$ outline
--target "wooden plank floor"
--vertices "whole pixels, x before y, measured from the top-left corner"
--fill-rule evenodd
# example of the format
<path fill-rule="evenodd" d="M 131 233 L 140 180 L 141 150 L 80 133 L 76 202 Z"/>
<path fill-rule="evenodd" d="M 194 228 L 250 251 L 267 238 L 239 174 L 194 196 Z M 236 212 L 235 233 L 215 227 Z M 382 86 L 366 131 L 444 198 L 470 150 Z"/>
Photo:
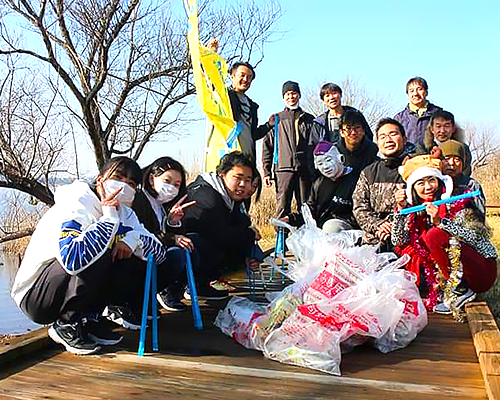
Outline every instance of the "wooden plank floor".
<path fill-rule="evenodd" d="M 199 333 L 193 328 L 191 313 L 165 313 L 160 320 L 160 353 L 149 353 L 144 357 L 137 357 L 138 332 L 124 331 L 125 339 L 119 346 L 107 348 L 101 354 L 81 357 L 61 351 L 62 347 L 53 345 L 0 367 L 0 399 L 222 399 L 250 399 L 261 398 L 294 399 L 427 399 L 437 396 L 441 399 L 487 399 L 486 391 L 468 325 L 455 323 L 450 317 L 430 315 L 428 326 L 409 347 L 387 354 L 383 354 L 367 346 L 362 346 L 342 356 L 341 378 L 304 368 L 281 364 L 264 358 L 260 352 L 245 349 L 223 334 L 212 323 L 219 308 L 224 308 L 225 302 L 201 303 L 205 329 Z M 245 290 L 244 282 L 241 278 L 237 283 L 240 290 Z"/>

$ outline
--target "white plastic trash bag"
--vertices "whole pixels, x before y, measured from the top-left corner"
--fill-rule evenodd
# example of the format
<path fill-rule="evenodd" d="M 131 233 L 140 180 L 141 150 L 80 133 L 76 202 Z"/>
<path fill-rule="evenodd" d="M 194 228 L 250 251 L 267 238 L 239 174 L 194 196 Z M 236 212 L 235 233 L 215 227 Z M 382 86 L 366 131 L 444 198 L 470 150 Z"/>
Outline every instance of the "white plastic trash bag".
<path fill-rule="evenodd" d="M 331 374 L 340 375 L 340 363 L 341 359 L 340 344 L 340 340 L 342 333 L 330 326 L 323 326 L 319 322 L 305 316 L 296 310 L 283 324 L 280 328 L 272 332 L 267 338 L 264 345 L 264 355 L 269 358 L 283 363 L 292 364 L 326 372 Z"/>
<path fill-rule="evenodd" d="M 214 325 L 220 328 L 223 333 L 231 337 L 236 341 L 245 347 L 251 349 L 255 349 L 255 348 L 251 339 L 251 333 L 253 322 L 259 317 L 265 314 L 266 308 L 245 298 L 236 296 L 229 301 L 224 310 L 220 310 L 214 322 Z"/>
<path fill-rule="evenodd" d="M 367 271 L 360 265 L 354 263 L 342 253 L 337 251 L 326 261 L 323 267 L 304 294 L 304 303 L 311 303 L 331 299 L 339 293 L 360 281 L 368 275 Z"/>
<path fill-rule="evenodd" d="M 376 284 L 380 290 L 386 291 L 388 287 L 392 287 L 392 295 L 404 305 L 403 312 L 399 321 L 386 332 L 381 338 L 374 340 L 374 346 L 380 351 L 385 353 L 408 346 L 425 327 L 428 322 L 427 315 L 427 311 L 415 283 L 416 279 L 415 275 L 405 270 L 395 270 L 384 275 Z"/>
<path fill-rule="evenodd" d="M 265 314 L 256 318 L 252 326 L 251 339 L 253 343 L 253 347 L 263 351 L 264 343 L 270 333 L 279 328 L 286 319 L 296 310 L 297 306 L 302 305 L 302 295 L 299 293 L 294 293 L 294 289 L 287 290 L 288 288 L 283 291 L 281 295 L 277 298 L 268 306 Z"/>

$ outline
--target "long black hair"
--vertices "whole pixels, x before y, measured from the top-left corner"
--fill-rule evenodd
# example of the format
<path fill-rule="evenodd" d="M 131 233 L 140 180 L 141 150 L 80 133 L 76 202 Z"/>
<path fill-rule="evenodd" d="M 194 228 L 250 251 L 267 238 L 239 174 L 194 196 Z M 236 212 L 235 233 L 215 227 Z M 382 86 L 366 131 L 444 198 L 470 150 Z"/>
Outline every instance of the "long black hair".
<path fill-rule="evenodd" d="M 142 176 L 143 190 L 146 190 L 152 197 L 156 198 L 158 194 L 151 185 L 150 180 L 150 176 L 157 177 L 169 170 L 174 170 L 180 173 L 181 177 L 181 183 L 178 194 L 174 199 L 169 202 L 164 204 L 164 206 L 167 210 L 183 196 L 187 193 L 186 182 L 186 173 L 184 168 L 180 162 L 168 156 L 159 158 L 142 170 Z"/>
<path fill-rule="evenodd" d="M 438 188 L 436 192 L 437 198 L 434 200 L 440 200 L 442 195 L 445 191 L 445 185 L 443 181 L 437 177 L 436 178 L 438 181 Z M 418 196 L 414 186 L 416 182 L 415 182 L 412 187 L 412 197 L 414 201 L 414 205 L 419 205 L 423 203 L 423 200 Z"/>

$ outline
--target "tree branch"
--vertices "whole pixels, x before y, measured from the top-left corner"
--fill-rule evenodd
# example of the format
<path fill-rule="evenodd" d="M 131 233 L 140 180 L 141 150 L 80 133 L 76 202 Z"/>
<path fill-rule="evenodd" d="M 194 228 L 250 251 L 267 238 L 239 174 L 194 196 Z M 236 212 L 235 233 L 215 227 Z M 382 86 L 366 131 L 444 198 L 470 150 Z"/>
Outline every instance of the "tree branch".
<path fill-rule="evenodd" d="M 35 229 L 33 228 L 27 228 L 16 232 L 10 233 L 8 233 L 4 235 L 0 235 L 0 243 L 5 243 L 5 242 L 21 238 L 32 235 Z"/>

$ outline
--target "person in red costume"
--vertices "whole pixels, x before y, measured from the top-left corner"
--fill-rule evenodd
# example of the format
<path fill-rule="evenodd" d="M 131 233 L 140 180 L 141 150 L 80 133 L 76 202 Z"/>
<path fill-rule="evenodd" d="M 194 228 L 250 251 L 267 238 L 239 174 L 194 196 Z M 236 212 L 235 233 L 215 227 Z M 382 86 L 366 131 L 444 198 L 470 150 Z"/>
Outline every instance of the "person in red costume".
<path fill-rule="evenodd" d="M 401 185 L 395 195 L 397 205 L 392 230 L 391 239 L 398 254 L 409 254 L 412 258 L 407 268 L 416 274 L 418 281 L 422 280 L 421 273 L 425 275 L 428 291 L 426 303 L 427 308 L 443 314 L 451 314 L 454 309 L 458 310 L 466 303 L 473 300 L 478 292 L 487 291 L 494 284 L 497 273 L 496 261 L 497 253 L 490 241 L 490 230 L 479 217 L 470 198 L 436 206 L 432 202 L 450 197 L 453 190 L 452 178 L 443 174 L 443 165 L 440 159 L 425 154 L 409 160 L 399 169 L 407 188 Z M 438 286 L 439 274 L 445 282 L 457 281 L 451 287 L 449 292 L 439 300 Z M 405 207 L 426 204 L 424 211 L 404 215 L 399 212 Z"/>

